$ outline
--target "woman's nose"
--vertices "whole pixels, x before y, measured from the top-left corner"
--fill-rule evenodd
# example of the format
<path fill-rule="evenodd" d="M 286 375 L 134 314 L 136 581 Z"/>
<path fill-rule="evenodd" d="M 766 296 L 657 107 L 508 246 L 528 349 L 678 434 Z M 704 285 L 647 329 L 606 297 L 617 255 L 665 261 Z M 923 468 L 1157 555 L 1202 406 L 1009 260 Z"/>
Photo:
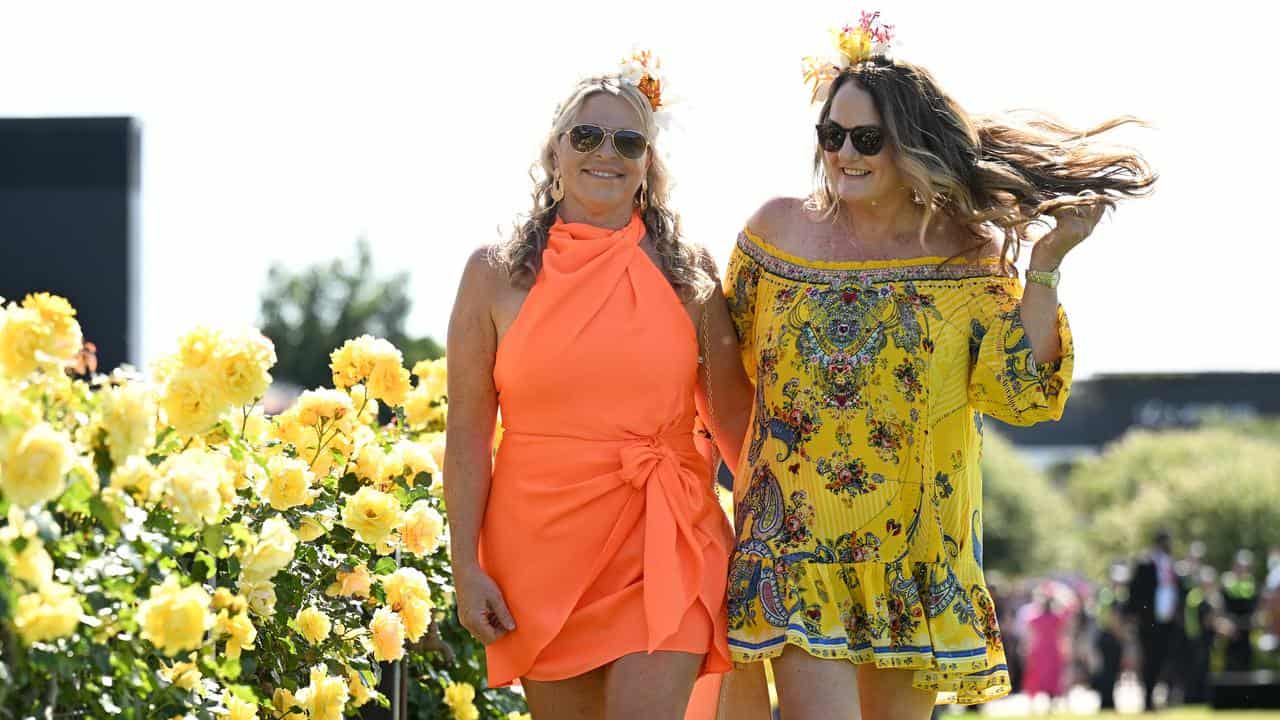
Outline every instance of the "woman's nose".
<path fill-rule="evenodd" d="M 860 154 L 854 149 L 852 134 L 846 136 L 838 154 L 838 157 L 843 160 L 849 160 L 859 158 Z"/>

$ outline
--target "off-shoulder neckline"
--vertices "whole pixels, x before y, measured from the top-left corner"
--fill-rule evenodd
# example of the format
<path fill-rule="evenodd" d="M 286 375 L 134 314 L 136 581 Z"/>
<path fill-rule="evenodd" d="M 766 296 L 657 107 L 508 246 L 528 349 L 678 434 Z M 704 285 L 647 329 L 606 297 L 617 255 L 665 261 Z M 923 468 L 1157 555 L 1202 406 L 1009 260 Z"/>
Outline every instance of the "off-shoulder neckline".
<path fill-rule="evenodd" d="M 803 267 L 825 270 L 866 270 L 937 265 L 991 266 L 1000 264 L 1000 258 L 993 256 L 970 260 L 959 257 L 933 256 L 875 260 L 816 260 L 793 254 L 781 249 L 753 231 L 748 227 L 744 227 L 742 234 L 765 253 L 790 264 Z"/>

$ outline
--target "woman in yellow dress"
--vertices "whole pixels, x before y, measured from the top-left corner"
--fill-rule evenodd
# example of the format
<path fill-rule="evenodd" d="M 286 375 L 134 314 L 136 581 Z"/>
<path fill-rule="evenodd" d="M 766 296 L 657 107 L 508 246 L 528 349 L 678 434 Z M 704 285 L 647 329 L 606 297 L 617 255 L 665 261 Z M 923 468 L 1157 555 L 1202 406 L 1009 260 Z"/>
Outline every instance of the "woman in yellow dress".
<path fill-rule="evenodd" d="M 736 545 L 729 568 L 729 647 L 736 664 L 771 658 L 784 719 L 853 718 L 926 718 L 935 702 L 981 703 L 1011 690 L 994 606 L 983 578 L 980 458 L 983 414 L 1020 426 L 1060 417 L 1069 392 L 1073 359 L 1071 335 L 1055 294 L 1059 264 L 1118 199 L 1146 194 L 1155 178 L 1138 154 L 1100 147 L 1093 137 L 1128 121 L 1121 118 L 1081 132 L 1046 119 L 972 118 L 941 90 L 925 69 L 887 57 L 888 29 L 866 14 L 861 22 L 836 34 L 844 62 L 811 68 L 816 97 L 824 100 L 817 123 L 816 190 L 809 199 L 775 198 L 756 211 L 738 241 L 724 282 L 746 369 L 755 382 L 754 408 L 735 483 Z M 1024 244 L 1032 249 L 1025 293 L 1013 264 Z M 1053 228 L 1031 244 L 1027 225 L 1045 219 Z"/>

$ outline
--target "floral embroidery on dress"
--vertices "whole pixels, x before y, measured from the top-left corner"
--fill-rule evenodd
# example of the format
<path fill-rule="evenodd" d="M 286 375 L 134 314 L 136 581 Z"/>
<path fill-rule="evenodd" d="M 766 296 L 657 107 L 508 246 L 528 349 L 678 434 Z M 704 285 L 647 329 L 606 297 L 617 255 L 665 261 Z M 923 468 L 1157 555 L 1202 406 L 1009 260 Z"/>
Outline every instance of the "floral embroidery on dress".
<path fill-rule="evenodd" d="M 793 644 L 816 656 L 914 670 L 914 686 L 939 691 L 941 702 L 982 702 L 1010 691 L 996 611 L 982 577 L 980 457 L 982 413 L 1025 424 L 1057 416 L 1068 394 L 1073 354 L 1064 316 L 1059 316 L 1063 358 L 1055 363 L 1036 364 L 1020 320 L 1020 286 L 998 262 L 909 261 L 814 263 L 795 258 L 744 232 L 731 259 L 725 287 L 745 366 L 756 387 L 752 424 L 737 476 L 748 480 L 735 499 L 737 544 L 730 561 L 728 598 L 731 653 L 739 663 L 774 656 Z"/>

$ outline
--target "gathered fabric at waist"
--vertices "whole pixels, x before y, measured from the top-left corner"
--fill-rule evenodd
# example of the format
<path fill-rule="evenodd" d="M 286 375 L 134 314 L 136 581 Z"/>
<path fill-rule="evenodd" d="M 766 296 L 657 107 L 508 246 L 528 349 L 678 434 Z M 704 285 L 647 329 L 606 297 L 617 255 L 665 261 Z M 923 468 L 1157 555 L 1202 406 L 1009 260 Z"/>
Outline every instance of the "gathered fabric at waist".
<path fill-rule="evenodd" d="M 691 426 L 648 435 L 588 438 L 555 433 L 503 432 L 485 530 L 501 528 L 502 532 L 484 532 L 495 557 L 509 541 L 508 553 L 523 553 L 528 543 L 555 542 L 576 536 L 574 546 L 606 548 L 580 580 L 588 584 L 612 561 L 613 549 L 638 530 L 643 540 L 642 567 L 648 651 L 652 651 L 674 633 L 704 587 L 709 551 L 719 565 L 726 563 L 731 537 L 711 488 L 710 469 L 696 450 Z M 510 518 L 517 516 L 526 527 L 515 537 L 510 534 Z"/>

